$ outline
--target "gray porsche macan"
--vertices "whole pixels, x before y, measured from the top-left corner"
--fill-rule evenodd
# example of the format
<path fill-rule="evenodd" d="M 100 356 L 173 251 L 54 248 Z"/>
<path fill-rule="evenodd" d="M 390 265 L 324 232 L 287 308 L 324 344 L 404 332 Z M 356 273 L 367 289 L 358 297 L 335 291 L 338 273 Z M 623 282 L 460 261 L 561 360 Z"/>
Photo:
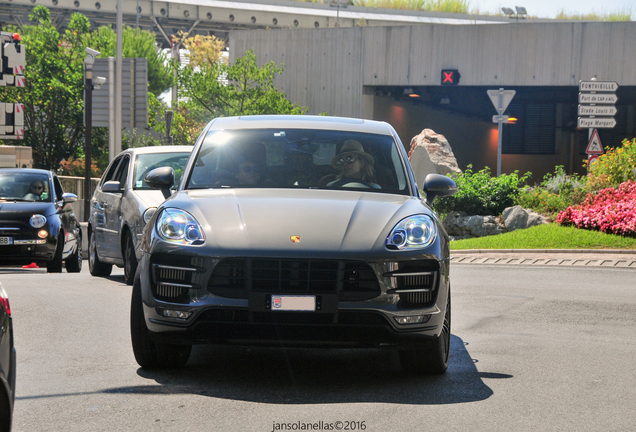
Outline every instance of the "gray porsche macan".
<path fill-rule="evenodd" d="M 175 177 L 171 168 L 157 168 L 146 175 L 146 183 L 170 196 L 149 220 L 142 242 L 142 254 L 133 287 L 131 307 L 131 336 L 136 361 L 143 367 L 178 367 L 187 364 L 193 344 L 209 343 L 254 346 L 325 347 L 382 347 L 398 349 L 402 368 L 413 373 L 443 373 L 447 369 L 450 344 L 451 305 L 448 237 L 429 205 L 436 196 L 452 195 L 457 189 L 453 180 L 430 173 L 421 187 L 427 198 L 420 196 L 405 150 L 394 129 L 388 123 L 356 119 L 315 116 L 251 116 L 214 119 L 199 136 L 175 194 L 169 195 Z"/>

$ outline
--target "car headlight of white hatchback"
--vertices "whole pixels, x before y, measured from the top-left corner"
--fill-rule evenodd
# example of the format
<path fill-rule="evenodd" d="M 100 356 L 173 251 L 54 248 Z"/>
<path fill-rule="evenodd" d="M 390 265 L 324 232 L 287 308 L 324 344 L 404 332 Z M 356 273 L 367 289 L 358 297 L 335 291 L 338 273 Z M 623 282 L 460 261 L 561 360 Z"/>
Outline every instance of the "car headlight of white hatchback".
<path fill-rule="evenodd" d="M 165 208 L 162 212 L 156 223 L 157 231 L 160 237 L 167 241 L 176 242 L 187 244 L 199 244 L 206 240 L 200 225 L 192 215 L 183 210 L 172 208 Z"/>
<path fill-rule="evenodd" d="M 386 245 L 388 249 L 411 250 L 424 248 L 432 244 L 436 237 L 437 233 L 436 225 L 432 218 L 426 215 L 414 215 L 401 220 L 392 230 L 386 241 Z"/>
<path fill-rule="evenodd" d="M 47 222 L 47 218 L 42 215 L 36 214 L 31 217 L 29 222 L 32 227 L 35 228 L 39 228 L 43 227 L 46 223 Z"/>

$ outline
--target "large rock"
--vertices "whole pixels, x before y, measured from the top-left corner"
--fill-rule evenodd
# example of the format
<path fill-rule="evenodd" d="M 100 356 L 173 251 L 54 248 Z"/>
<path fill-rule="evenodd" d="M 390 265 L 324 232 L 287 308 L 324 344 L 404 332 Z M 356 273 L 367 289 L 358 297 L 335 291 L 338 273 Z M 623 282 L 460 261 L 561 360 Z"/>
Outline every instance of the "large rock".
<path fill-rule="evenodd" d="M 506 228 L 499 222 L 495 216 L 469 216 L 464 212 L 449 212 L 442 222 L 449 236 L 456 238 L 465 238 L 480 237 L 499 234 L 506 232 Z"/>
<path fill-rule="evenodd" d="M 436 173 L 444 175 L 451 173 L 461 173 L 451 147 L 444 136 L 436 133 L 430 129 L 424 129 L 420 134 L 412 138 L 408 155 L 412 167 L 415 175 L 418 186 L 421 187 L 426 176 L 431 173 Z"/>
<path fill-rule="evenodd" d="M 522 208 L 522 207 L 518 205 L 516 206 L 506 208 L 503 212 L 504 225 L 509 232 L 520 229 L 525 229 L 530 227 L 548 223 L 547 218 L 531 210 Z"/>

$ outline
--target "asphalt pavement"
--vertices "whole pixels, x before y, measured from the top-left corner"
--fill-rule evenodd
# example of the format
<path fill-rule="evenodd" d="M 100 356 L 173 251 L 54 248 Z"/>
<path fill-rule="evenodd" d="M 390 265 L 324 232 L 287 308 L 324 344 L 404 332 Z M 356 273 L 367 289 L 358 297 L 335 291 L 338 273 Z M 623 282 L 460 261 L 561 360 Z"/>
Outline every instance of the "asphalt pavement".
<path fill-rule="evenodd" d="M 451 250 L 451 263 L 456 264 L 520 265 L 564 266 L 575 267 L 582 266 L 597 267 L 611 267 L 636 269 L 636 250 L 580 250 L 558 249 L 513 249 L 491 250 L 478 249 L 480 250 Z"/>

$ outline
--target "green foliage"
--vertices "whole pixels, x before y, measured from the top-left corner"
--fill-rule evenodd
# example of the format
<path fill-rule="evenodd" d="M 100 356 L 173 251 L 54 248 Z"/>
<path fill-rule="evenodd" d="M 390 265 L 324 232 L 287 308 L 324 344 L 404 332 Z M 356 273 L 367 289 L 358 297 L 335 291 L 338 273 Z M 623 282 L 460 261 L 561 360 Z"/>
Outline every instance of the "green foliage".
<path fill-rule="evenodd" d="M 173 74 L 171 67 L 167 62 L 166 55 L 160 50 L 158 50 L 155 44 L 155 34 L 151 32 L 144 30 L 135 29 L 124 25 L 122 32 L 122 54 L 124 58 L 142 57 L 147 59 L 148 63 L 148 77 L 149 91 L 155 94 L 160 94 L 172 86 Z M 116 32 L 110 27 L 105 26 L 85 36 L 83 42 L 84 46 L 90 47 L 101 52 L 100 58 L 116 57 Z"/>
<path fill-rule="evenodd" d="M 591 166 L 588 178 L 588 189 L 591 191 L 596 191 L 610 187 L 616 187 L 626 181 L 635 179 L 634 169 L 636 168 L 636 138 L 631 140 L 623 139 L 621 147 L 614 148 L 606 147 L 606 152 L 598 157 L 597 161 Z"/>
<path fill-rule="evenodd" d="M 181 129 L 186 135 L 184 144 L 191 144 L 200 131 L 200 126 L 215 117 L 263 114 L 303 114 L 306 109 L 293 104 L 274 85 L 274 77 L 283 72 L 284 66 L 278 66 L 272 61 L 258 67 L 256 56 L 252 51 L 249 51 L 229 64 L 222 62 L 203 64 L 199 67 L 185 66 L 179 69 L 178 78 L 180 93 L 180 110 L 175 111 L 175 132 Z"/>
<path fill-rule="evenodd" d="M 529 209 L 541 214 L 550 216 L 554 219 L 557 213 L 569 207 L 569 202 L 562 196 L 558 194 L 552 193 L 543 188 L 532 188 L 528 187 L 521 190 L 516 202 L 516 204 L 524 208 Z"/>
<path fill-rule="evenodd" d="M 567 175 L 563 166 L 560 165 L 555 167 L 555 172 L 546 174 L 539 187 L 526 187 L 521 190 L 515 204 L 550 217 L 554 219 L 559 212 L 572 205 L 576 205 L 583 201 L 588 192 L 586 188 L 587 182 L 586 177 L 575 175 Z"/>
<path fill-rule="evenodd" d="M 129 148 L 133 148 L 151 146 L 158 146 L 163 144 L 160 139 L 154 136 L 149 132 L 144 132 L 140 133 L 138 130 L 133 128 L 134 129 L 126 129 L 122 135 L 122 150 L 125 150 Z"/>
<path fill-rule="evenodd" d="M 451 250 L 479 249 L 636 249 L 636 239 L 628 237 L 596 231 L 583 230 L 572 227 L 567 227 L 552 223 L 535 226 L 530 228 L 492 236 L 453 241 L 449 244 Z"/>
<path fill-rule="evenodd" d="M 464 14 L 469 13 L 469 6 L 470 2 L 465 0 L 353 0 L 353 4 L 356 6 L 399 9 L 410 10 L 419 10 L 452 13 L 460 13 Z"/>
<path fill-rule="evenodd" d="M 76 149 L 83 145 L 84 128 L 83 123 L 83 61 L 85 56 L 82 39 L 89 30 L 89 20 L 83 15 L 74 13 L 65 32 L 61 35 L 50 20 L 50 13 L 46 7 L 38 5 L 32 11 L 29 19 L 38 21 L 38 25 L 26 25 L 22 34 L 22 41 L 26 48 L 26 88 L 4 87 L 0 88 L 0 100 L 7 102 L 24 102 L 25 128 L 25 137 L 20 143 L 33 148 L 34 165 L 39 168 L 58 169 L 59 161 L 77 153 Z"/>
<path fill-rule="evenodd" d="M 463 173 L 450 176 L 457 182 L 458 191 L 454 196 L 438 198 L 433 205 L 437 212 L 446 214 L 452 211 L 463 211 L 470 215 L 500 215 L 506 207 L 514 205 L 519 194 L 519 188 L 530 178 L 531 174 L 527 173 L 520 177 L 517 170 L 510 174 L 503 174 L 498 177 L 493 177 L 488 167 L 476 173 L 472 171 L 472 165 L 469 165 Z"/>

